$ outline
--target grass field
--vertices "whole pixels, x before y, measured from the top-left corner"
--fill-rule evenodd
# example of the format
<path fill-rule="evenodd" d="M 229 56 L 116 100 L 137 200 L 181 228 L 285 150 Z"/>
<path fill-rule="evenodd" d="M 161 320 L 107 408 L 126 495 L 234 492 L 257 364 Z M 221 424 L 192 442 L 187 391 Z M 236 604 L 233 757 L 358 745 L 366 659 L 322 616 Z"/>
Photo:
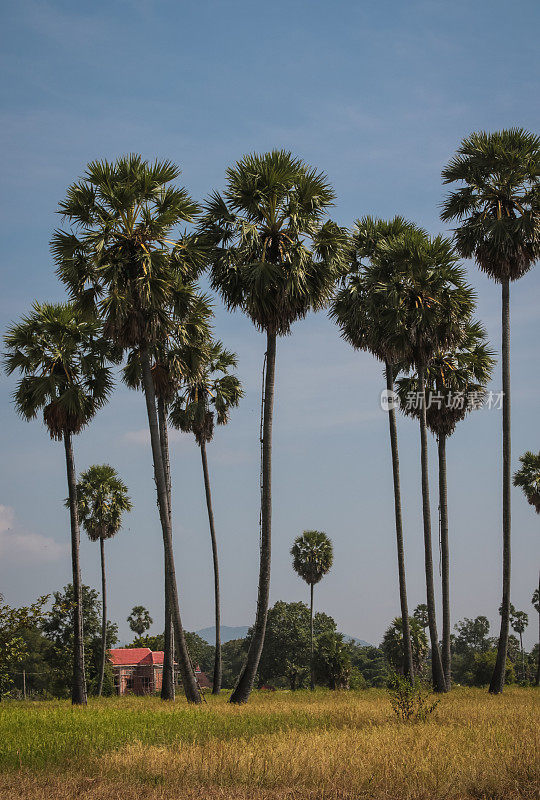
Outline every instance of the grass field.
<path fill-rule="evenodd" d="M 363 800 L 514 800 L 539 798 L 539 749 L 540 693 L 533 689 L 510 688 L 501 696 L 491 697 L 484 690 L 456 689 L 444 698 L 427 722 L 406 724 L 396 721 L 384 691 L 345 692 L 254 693 L 248 705 L 234 708 L 226 703 L 226 697 L 210 698 L 203 708 L 189 708 L 181 698 L 174 704 L 164 704 L 154 698 L 117 698 L 90 701 L 87 709 L 72 709 L 67 701 L 31 703 L 7 702 L 0 705 L 0 798 L 39 800 L 127 800 L 133 798 L 223 798 L 227 800 L 271 800 L 313 798 Z"/>

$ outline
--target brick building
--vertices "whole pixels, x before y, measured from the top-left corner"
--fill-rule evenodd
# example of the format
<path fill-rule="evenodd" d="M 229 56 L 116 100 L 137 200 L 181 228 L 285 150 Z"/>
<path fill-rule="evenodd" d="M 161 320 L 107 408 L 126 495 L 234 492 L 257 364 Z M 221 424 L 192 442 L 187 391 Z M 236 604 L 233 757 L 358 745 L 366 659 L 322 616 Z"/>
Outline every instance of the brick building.
<path fill-rule="evenodd" d="M 143 695 L 160 691 L 162 686 L 164 652 L 160 651 L 152 651 L 148 648 L 117 648 L 109 650 L 109 656 L 113 669 L 115 690 L 120 695 L 128 694 Z M 211 683 L 207 677 L 197 665 L 195 672 L 198 681 L 201 688 L 211 688 Z M 179 683 L 178 674 L 178 668 L 175 662 L 175 683 Z"/>

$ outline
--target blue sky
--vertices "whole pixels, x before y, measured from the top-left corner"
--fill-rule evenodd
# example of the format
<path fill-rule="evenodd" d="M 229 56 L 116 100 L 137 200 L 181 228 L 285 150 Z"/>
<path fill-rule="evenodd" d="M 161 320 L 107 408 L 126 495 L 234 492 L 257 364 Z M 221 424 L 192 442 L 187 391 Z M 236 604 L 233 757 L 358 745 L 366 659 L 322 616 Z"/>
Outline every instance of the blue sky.
<path fill-rule="evenodd" d="M 198 200 L 223 184 L 225 168 L 247 152 L 284 146 L 327 173 L 339 197 L 332 216 L 344 226 L 366 213 L 387 217 L 400 213 L 435 232 L 444 231 L 437 210 L 444 193 L 439 173 L 465 134 L 516 125 L 539 131 L 537 34 L 540 12 L 537 1 L 367 2 L 306 0 L 183 2 L 119 0 L 76 2 L 3 1 L 2 8 L 1 168 L 2 172 L 0 329 L 28 310 L 33 299 L 61 300 L 63 292 L 54 275 L 47 244 L 58 218 L 54 212 L 68 184 L 81 175 L 88 160 L 137 151 L 147 158 L 167 157 L 182 166 L 182 182 Z M 325 529 L 335 542 L 334 568 L 316 591 L 316 605 L 334 616 L 343 631 L 377 643 L 398 608 L 387 419 L 377 405 L 383 377 L 371 357 L 351 351 L 322 312 L 294 325 L 292 336 L 279 341 L 274 446 L 274 536 L 272 601 L 307 599 L 307 590 L 292 571 L 289 551 L 293 538 L 305 528 Z M 20 422 L 9 401 L 15 381 L 2 377 L 0 401 L 0 589 L 11 604 L 22 604 L 70 580 L 65 469 L 62 445 L 51 443 L 41 423 Z M 265 340 L 242 315 L 227 313 L 216 298 L 216 334 L 237 353 L 246 396 L 227 429 L 219 430 L 209 451 L 222 568 L 223 620 L 228 625 L 250 624 L 254 618 L 258 553 L 258 426 L 260 377 Z M 155 620 L 154 631 L 162 630 L 162 554 L 142 396 L 118 387 L 109 405 L 74 443 L 78 469 L 107 461 L 115 466 L 129 485 L 135 506 L 122 532 L 108 546 L 111 615 L 127 638 L 126 616 L 134 604 L 146 604 Z M 495 623 L 500 596 L 500 412 L 481 410 L 462 423 L 448 445 L 453 620 L 484 613 Z M 211 558 L 198 449 L 188 437 L 174 435 L 172 445 L 176 555 L 183 616 L 188 630 L 212 624 Z M 538 303 L 540 280 L 537 266 L 512 289 L 513 460 L 539 445 Z M 399 422 L 410 604 L 424 602 L 417 425 L 403 418 Z M 513 603 L 528 612 L 538 564 L 538 517 L 514 490 Z M 478 312 L 497 351 L 500 337 L 500 290 L 469 263 L 470 280 L 478 291 Z M 98 549 L 81 537 L 84 581 L 98 587 Z M 435 448 L 431 448 L 433 519 L 437 518 Z M 534 641 L 535 625 L 528 628 L 527 641 Z M 500 389 L 499 366 L 492 387 Z"/>

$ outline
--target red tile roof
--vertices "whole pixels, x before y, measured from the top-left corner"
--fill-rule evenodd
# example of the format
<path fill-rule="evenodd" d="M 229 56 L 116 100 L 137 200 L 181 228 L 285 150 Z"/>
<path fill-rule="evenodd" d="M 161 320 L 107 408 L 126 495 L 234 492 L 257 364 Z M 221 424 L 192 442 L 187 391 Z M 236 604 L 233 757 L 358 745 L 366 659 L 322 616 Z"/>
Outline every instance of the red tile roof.
<path fill-rule="evenodd" d="M 121 648 L 111 649 L 109 652 L 109 657 L 114 666 L 130 666 L 138 664 L 144 660 L 148 660 L 148 663 L 152 663 L 151 659 L 152 651 L 148 647 L 144 648 Z"/>

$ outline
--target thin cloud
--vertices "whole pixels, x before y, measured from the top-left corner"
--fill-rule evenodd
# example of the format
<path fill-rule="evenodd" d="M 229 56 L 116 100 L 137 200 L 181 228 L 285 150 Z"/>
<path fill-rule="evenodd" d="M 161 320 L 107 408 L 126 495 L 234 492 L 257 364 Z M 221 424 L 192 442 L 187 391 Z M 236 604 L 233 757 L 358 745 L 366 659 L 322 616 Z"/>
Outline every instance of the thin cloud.
<path fill-rule="evenodd" d="M 25 531 L 16 520 L 14 509 L 5 505 L 0 505 L 0 556 L 4 563 L 9 563 L 34 561 L 45 562 L 52 562 L 64 557 L 67 551 L 67 545 L 59 543 L 50 537 L 45 536 L 41 534 Z"/>

